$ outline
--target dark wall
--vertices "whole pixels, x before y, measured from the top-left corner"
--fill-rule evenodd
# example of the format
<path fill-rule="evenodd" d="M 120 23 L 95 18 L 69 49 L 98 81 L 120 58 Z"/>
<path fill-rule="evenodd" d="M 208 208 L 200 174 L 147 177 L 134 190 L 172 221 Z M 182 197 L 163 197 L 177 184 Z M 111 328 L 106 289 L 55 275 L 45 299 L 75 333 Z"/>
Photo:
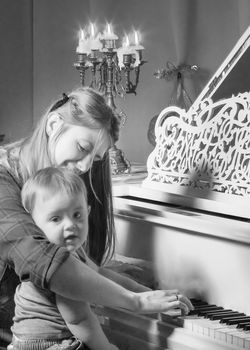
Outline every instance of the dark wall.
<path fill-rule="evenodd" d="M 33 42 L 32 35 L 32 0 L 1 0 L 0 3 L 0 96 L 0 134 L 5 134 L 5 140 L 7 141 L 22 137 L 32 128 L 33 101 L 33 55 L 32 46 Z"/>
<path fill-rule="evenodd" d="M 51 102 L 63 92 L 67 92 L 79 85 L 79 75 L 73 66 L 76 59 L 75 52 L 78 40 L 78 30 L 93 20 L 101 29 L 107 21 L 113 22 L 116 33 L 120 36 L 134 27 L 142 32 L 145 49 L 144 57 L 147 62 L 141 69 L 141 74 L 136 96 L 130 94 L 123 100 L 116 98 L 116 105 L 127 114 L 127 121 L 122 130 L 118 146 L 124 150 L 128 158 L 132 161 L 145 163 L 148 155 L 153 149 L 147 138 L 148 125 L 152 117 L 168 105 L 174 86 L 174 81 L 157 80 L 152 74 L 159 68 L 164 68 L 168 60 L 177 65 L 181 63 L 196 64 L 200 67 L 200 71 L 190 79 L 185 79 L 186 88 L 193 101 L 205 84 L 232 48 L 237 40 L 250 23 L 250 0 L 156 0 L 129 0 L 125 1 L 99 0 L 1 0 L 0 5 L 1 16 L 0 33 L 1 53 L 0 57 L 1 83 L 1 101 L 0 118 L 2 131 L 11 139 L 23 136 L 32 126 L 32 120 L 36 121 Z"/>

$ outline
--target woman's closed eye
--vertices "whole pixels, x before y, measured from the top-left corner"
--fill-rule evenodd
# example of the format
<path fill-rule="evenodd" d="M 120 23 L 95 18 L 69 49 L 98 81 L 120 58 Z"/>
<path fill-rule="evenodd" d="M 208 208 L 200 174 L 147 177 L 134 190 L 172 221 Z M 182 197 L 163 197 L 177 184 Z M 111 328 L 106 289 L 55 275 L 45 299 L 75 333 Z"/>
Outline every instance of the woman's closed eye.
<path fill-rule="evenodd" d="M 88 146 L 84 146 L 80 144 L 78 144 L 78 150 L 82 153 L 87 153 L 91 152 L 91 150 Z"/>

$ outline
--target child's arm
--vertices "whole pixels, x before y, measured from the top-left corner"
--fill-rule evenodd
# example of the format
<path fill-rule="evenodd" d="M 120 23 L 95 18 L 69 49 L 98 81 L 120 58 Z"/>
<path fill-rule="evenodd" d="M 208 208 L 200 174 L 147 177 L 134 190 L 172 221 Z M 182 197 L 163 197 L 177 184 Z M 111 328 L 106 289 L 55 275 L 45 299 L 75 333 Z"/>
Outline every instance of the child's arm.
<path fill-rule="evenodd" d="M 57 306 L 64 320 L 72 334 L 77 338 L 83 342 L 89 347 L 93 350 L 119 350 L 115 345 L 110 344 L 107 338 L 102 329 L 97 317 L 90 308 L 88 303 L 74 301 L 72 300 L 66 299 L 60 296 L 56 296 L 56 300 Z"/>

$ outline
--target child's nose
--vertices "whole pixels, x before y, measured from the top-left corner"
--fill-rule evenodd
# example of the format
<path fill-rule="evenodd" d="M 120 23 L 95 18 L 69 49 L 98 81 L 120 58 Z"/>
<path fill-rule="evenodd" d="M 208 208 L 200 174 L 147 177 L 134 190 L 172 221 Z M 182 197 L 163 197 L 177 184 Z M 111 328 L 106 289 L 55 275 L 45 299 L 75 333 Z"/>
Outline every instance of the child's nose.
<path fill-rule="evenodd" d="M 69 218 L 65 218 L 64 222 L 64 226 L 66 230 L 72 230 L 76 229 L 76 225 L 73 219 Z"/>

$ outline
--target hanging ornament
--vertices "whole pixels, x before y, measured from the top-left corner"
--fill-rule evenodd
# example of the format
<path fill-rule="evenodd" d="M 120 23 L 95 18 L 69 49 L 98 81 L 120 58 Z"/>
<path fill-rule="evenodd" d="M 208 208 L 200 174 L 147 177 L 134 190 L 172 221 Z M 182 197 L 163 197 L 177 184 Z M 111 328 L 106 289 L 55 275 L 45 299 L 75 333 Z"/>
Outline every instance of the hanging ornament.
<path fill-rule="evenodd" d="M 199 69 L 197 65 L 193 65 L 181 64 L 176 66 L 172 63 L 168 61 L 166 64 L 166 68 L 162 69 L 158 69 L 153 75 L 158 79 L 165 79 L 165 81 L 174 81 L 174 87 L 167 105 L 170 106 L 174 105 L 186 110 L 186 111 L 190 108 L 193 103 L 185 88 L 184 83 L 184 78 L 189 77 Z M 155 147 L 155 137 L 154 128 L 156 120 L 159 115 L 155 115 L 150 121 L 148 131 L 148 139 L 151 144 Z"/>

